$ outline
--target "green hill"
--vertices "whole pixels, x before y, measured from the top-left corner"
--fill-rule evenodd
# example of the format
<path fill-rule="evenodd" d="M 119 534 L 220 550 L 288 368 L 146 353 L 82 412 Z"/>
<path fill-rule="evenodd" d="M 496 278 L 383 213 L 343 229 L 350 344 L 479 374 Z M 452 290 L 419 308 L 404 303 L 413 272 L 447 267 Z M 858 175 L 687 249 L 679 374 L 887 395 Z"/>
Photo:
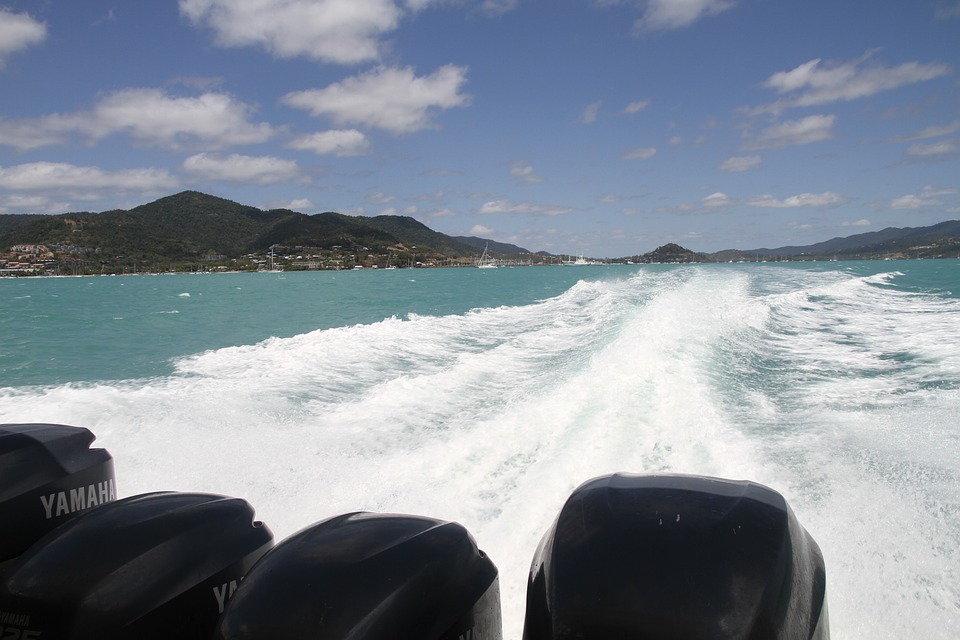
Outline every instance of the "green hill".
<path fill-rule="evenodd" d="M 452 237 L 435 231 L 407 216 L 350 216 L 332 212 L 308 215 L 285 209 L 263 210 L 199 192 L 185 191 L 127 210 L 113 210 L 100 213 L 80 212 L 57 215 L 0 215 L 0 267 L 26 264 L 31 272 L 116 273 L 147 268 L 162 270 L 193 268 L 252 269 L 264 263 L 263 256 L 273 250 L 285 261 L 284 268 L 344 268 L 392 264 L 447 264 L 468 265 L 485 247 L 499 257 L 530 255 L 529 251 L 518 246 L 475 237 Z M 960 221 L 948 221 L 927 227 L 895 228 L 830 240 L 812 245 L 749 250 L 727 250 L 710 254 L 696 253 L 672 243 L 618 261 L 647 262 L 718 262 L 766 259 L 901 258 L 960 257 Z M 19 255 L 9 249 L 19 245 L 44 245 L 54 253 L 52 259 L 45 250 Z M 550 254 L 538 254 L 540 263 L 551 263 Z"/>
<path fill-rule="evenodd" d="M 83 257 L 84 261 L 108 265 L 112 268 L 137 264 L 173 264 L 226 259 L 237 260 L 248 254 L 268 252 L 273 246 L 311 248 L 329 251 L 367 252 L 384 255 L 415 251 L 418 256 L 456 257 L 473 255 L 473 249 L 408 217 L 396 216 L 362 217 L 329 212 L 311 216 L 284 209 L 266 211 L 195 191 L 187 191 L 127 210 L 116 210 L 99 213 L 81 212 L 52 216 L 0 216 L 6 222 L 0 229 L 0 251 L 22 244 L 42 244 Z"/>

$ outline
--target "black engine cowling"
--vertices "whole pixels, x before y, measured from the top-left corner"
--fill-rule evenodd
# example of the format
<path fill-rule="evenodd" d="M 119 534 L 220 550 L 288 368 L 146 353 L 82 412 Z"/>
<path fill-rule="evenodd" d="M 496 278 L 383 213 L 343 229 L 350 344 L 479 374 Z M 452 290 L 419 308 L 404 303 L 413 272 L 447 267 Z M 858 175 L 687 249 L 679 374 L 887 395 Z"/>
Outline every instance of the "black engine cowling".
<path fill-rule="evenodd" d="M 113 502 L 71 519 L 36 542 L 10 566 L 0 582 L 0 625 L 14 637 L 47 640 L 130 640 L 209 639 L 229 596 L 255 561 L 273 546 L 273 535 L 267 527 L 254 520 L 254 509 L 242 499 L 206 494 L 163 492 L 140 495 Z"/>
<path fill-rule="evenodd" d="M 530 573 L 523 639 L 532 640 L 703 639 L 825 640 L 829 636 L 825 592 L 825 570 L 820 550 L 779 493 L 758 484 L 695 476 L 619 474 L 593 479 L 580 486 L 569 498 L 538 547 Z"/>
<path fill-rule="evenodd" d="M 0 576 L 8 562 L 22 553 L 36 540 L 73 516 L 117 498 L 113 460 L 105 449 L 89 449 L 95 437 L 87 428 L 55 424 L 28 423 L 24 424 L 0 424 L 0 528 Z"/>
<path fill-rule="evenodd" d="M 380 640 L 387 637 L 408 640 L 500 640 L 501 633 L 498 571 L 462 525 L 424 517 L 367 513 L 340 515 L 307 528 L 278 544 L 254 566 L 227 607 L 214 638 L 222 640 L 294 640 L 323 639 Z"/>

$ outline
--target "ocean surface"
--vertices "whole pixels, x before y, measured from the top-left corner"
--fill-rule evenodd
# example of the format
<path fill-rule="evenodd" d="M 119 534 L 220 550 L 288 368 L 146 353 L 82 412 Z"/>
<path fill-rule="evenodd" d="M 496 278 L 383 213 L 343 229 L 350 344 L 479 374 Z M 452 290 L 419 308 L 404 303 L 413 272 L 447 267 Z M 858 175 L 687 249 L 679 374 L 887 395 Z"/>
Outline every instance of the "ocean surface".
<path fill-rule="evenodd" d="M 246 498 L 279 539 L 334 514 L 363 510 L 417 514 L 458 521 L 467 527 L 500 569 L 505 639 L 520 639 L 526 576 L 536 545 L 571 490 L 592 477 L 613 472 L 680 472 L 753 480 L 781 491 L 826 556 L 831 635 L 838 639 L 960 638 L 960 260 L 779 264 L 550 267 L 16 279 L 0 279 L 0 422 L 54 422 L 89 427 L 114 458 L 121 497 L 154 490 L 209 491 Z"/>

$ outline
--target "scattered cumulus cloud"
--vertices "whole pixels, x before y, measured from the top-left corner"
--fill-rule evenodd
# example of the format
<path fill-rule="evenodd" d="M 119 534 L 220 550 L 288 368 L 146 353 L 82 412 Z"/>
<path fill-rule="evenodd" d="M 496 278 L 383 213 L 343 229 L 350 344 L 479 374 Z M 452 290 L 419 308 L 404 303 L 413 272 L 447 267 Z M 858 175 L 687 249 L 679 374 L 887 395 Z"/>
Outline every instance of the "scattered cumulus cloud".
<path fill-rule="evenodd" d="M 926 185 L 919 194 L 909 194 L 893 199 L 890 203 L 890 207 L 894 209 L 909 210 L 914 210 L 929 207 L 936 207 L 946 205 L 941 198 L 945 196 L 955 196 L 960 192 L 956 189 L 935 187 L 931 185 Z"/>
<path fill-rule="evenodd" d="M 855 60 L 841 63 L 822 63 L 821 59 L 813 59 L 791 70 L 778 72 L 769 77 L 762 85 L 784 97 L 770 104 L 760 107 L 755 111 L 777 113 L 787 108 L 818 106 L 836 102 L 851 101 L 908 85 L 926 81 L 950 74 L 952 70 L 948 64 L 909 62 L 890 68 L 879 64 L 866 64 L 877 51 L 872 51 Z"/>
<path fill-rule="evenodd" d="M 644 147 L 642 148 L 638 148 L 628 152 L 623 155 L 623 159 L 628 160 L 646 160 L 652 158 L 656 153 L 656 148 L 652 147 Z"/>
<path fill-rule="evenodd" d="M 424 215 L 429 218 L 434 219 L 455 217 L 458 215 L 456 211 L 449 208 L 441 208 L 437 209 L 433 209 L 425 212 Z"/>
<path fill-rule="evenodd" d="M 78 166 L 66 163 L 37 162 L 0 168 L 0 188 L 22 191 L 69 191 L 74 192 L 79 189 L 86 191 L 104 190 L 111 191 L 151 191 L 177 188 L 179 182 L 176 177 L 166 171 L 151 168 L 111 171 L 92 166 Z"/>
<path fill-rule="evenodd" d="M 47 36 L 46 24 L 33 18 L 28 13 L 15 13 L 6 9 L 0 8 L 0 70 L 4 69 L 7 57 L 42 42 Z"/>
<path fill-rule="evenodd" d="M 486 202 L 481 206 L 478 212 L 482 214 L 518 214 L 536 216 L 546 216 L 551 217 L 570 213 L 574 210 L 570 207 L 551 205 L 547 205 L 529 202 L 521 202 L 517 203 L 504 200 L 495 200 Z"/>
<path fill-rule="evenodd" d="M 331 130 L 298 136 L 288 144 L 289 148 L 300 150 L 310 151 L 318 155 L 334 155 L 340 157 L 360 156 L 366 155 L 370 147 L 370 143 L 363 133 L 355 129 L 346 130 Z"/>
<path fill-rule="evenodd" d="M 647 0 L 643 15 L 635 24 L 635 28 L 639 32 L 670 30 L 688 26 L 702 18 L 728 10 L 736 5 L 736 0 Z"/>
<path fill-rule="evenodd" d="M 495 233 L 495 229 L 482 225 L 473 225 L 468 234 L 469 236 L 489 237 Z"/>
<path fill-rule="evenodd" d="M 460 92 L 466 81 L 467 68 L 454 65 L 445 65 L 429 76 L 415 76 L 412 68 L 391 68 L 381 67 L 364 74 L 348 78 L 323 88 L 289 93 L 281 101 L 288 106 L 308 111 L 314 116 L 330 117 L 338 126 L 351 125 L 382 129 L 395 134 L 411 133 L 432 126 L 432 114 L 435 110 L 467 106 L 471 97 Z"/>
<path fill-rule="evenodd" d="M 591 124 L 596 122 L 599 112 L 602 103 L 598 101 L 590 104 L 584 110 L 581 117 L 581 122 L 585 124 Z"/>
<path fill-rule="evenodd" d="M 72 207 L 68 201 L 51 199 L 46 194 L 10 194 L 8 195 L 0 195 L 0 214 L 45 213 L 57 213 L 69 211 Z"/>
<path fill-rule="evenodd" d="M 533 184 L 543 182 L 544 178 L 541 176 L 537 175 L 533 167 L 521 161 L 511 163 L 510 170 L 510 175 L 520 181 L 526 183 Z"/>
<path fill-rule="evenodd" d="M 781 200 L 769 195 L 763 195 L 752 197 L 745 202 L 752 206 L 770 208 L 799 208 L 803 207 L 824 208 L 838 205 L 846 202 L 847 198 L 839 194 L 831 192 L 826 192 L 818 194 L 805 193 L 789 197 Z"/>
<path fill-rule="evenodd" d="M 262 185 L 296 181 L 300 172 L 296 162 L 269 156 L 258 157 L 235 154 L 224 156 L 213 154 L 201 153 L 187 158 L 183 163 L 183 169 L 201 179 L 231 182 L 251 183 Z"/>
<path fill-rule="evenodd" d="M 384 205 L 392 202 L 396 200 L 396 196 L 392 195 L 389 195 L 379 191 L 373 191 L 368 194 L 367 200 L 373 204 L 378 205 Z"/>
<path fill-rule="evenodd" d="M 301 198 L 279 204 L 276 208 L 288 209 L 294 211 L 305 212 L 313 210 L 317 207 L 309 198 Z"/>
<path fill-rule="evenodd" d="M 960 132 L 960 120 L 943 125 L 932 125 L 916 132 L 897 138 L 896 141 L 911 141 L 927 139 L 951 135 Z"/>
<path fill-rule="evenodd" d="M 625 107 L 622 113 L 625 115 L 633 115 L 641 111 L 645 110 L 649 107 L 651 103 L 650 99 L 643 100 L 632 102 Z"/>
<path fill-rule="evenodd" d="M 172 97 L 157 89 L 132 88 L 115 92 L 106 96 L 90 111 L 43 116 L 30 119 L 0 121 L 0 143 L 24 150 L 69 142 L 75 135 L 95 142 L 110 135 L 124 133 L 144 144 L 174 149 L 203 145 L 208 148 L 222 148 L 228 146 L 266 142 L 276 133 L 268 123 L 251 123 L 252 108 L 225 94 L 205 93 L 196 97 Z"/>
<path fill-rule="evenodd" d="M 942 201 L 930 198 L 923 198 L 917 195 L 907 195 L 891 200 L 890 207 L 894 209 L 899 209 L 914 210 L 927 207 L 944 205 Z"/>
<path fill-rule="evenodd" d="M 953 138 L 928 144 L 918 144 L 912 145 L 906 150 L 907 155 L 919 159 L 933 160 L 960 153 L 960 138 Z"/>
<path fill-rule="evenodd" d="M 722 192 L 716 192 L 705 197 L 701 201 L 701 203 L 704 207 L 711 208 L 721 207 L 729 205 L 733 203 L 732 199 L 726 194 Z"/>
<path fill-rule="evenodd" d="M 397 28 L 403 11 L 392 0 L 179 0 L 180 12 L 194 25 L 212 30 L 217 44 L 226 47 L 259 47 L 279 58 L 303 57 L 320 62 L 350 65 L 378 60 L 380 56 L 380 38 Z"/>
<path fill-rule="evenodd" d="M 833 192 L 816 193 L 804 193 L 780 199 L 768 194 L 752 196 L 744 199 L 732 197 L 723 192 L 714 192 L 704 197 L 697 203 L 686 203 L 672 209 L 673 213 L 691 213 L 699 211 L 715 210 L 726 207 L 743 205 L 764 208 L 790 209 L 795 208 L 827 208 L 839 205 L 849 201 L 846 197 Z"/>
<path fill-rule="evenodd" d="M 841 227 L 868 227 L 873 225 L 869 220 L 865 219 L 861 219 L 854 221 L 846 221 L 841 223 Z"/>
<path fill-rule="evenodd" d="M 755 137 L 746 139 L 742 147 L 747 150 L 775 149 L 790 146 L 807 144 L 832 138 L 836 115 L 812 115 L 796 120 L 788 121 L 767 127 Z"/>
<path fill-rule="evenodd" d="M 761 156 L 734 156 L 729 158 L 719 165 L 719 169 L 726 172 L 733 173 L 745 172 L 759 168 L 762 162 Z"/>

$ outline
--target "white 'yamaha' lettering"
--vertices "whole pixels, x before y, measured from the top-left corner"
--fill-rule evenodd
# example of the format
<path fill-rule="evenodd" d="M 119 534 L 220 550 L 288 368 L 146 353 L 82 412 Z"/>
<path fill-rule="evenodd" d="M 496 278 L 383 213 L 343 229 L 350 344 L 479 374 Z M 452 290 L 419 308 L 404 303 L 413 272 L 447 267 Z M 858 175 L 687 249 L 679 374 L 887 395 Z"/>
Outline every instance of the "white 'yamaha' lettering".
<path fill-rule="evenodd" d="M 238 584 L 236 580 L 231 580 L 231 581 L 220 586 L 213 587 L 214 595 L 218 603 L 219 613 L 223 613 L 225 606 L 227 600 L 232 597 L 237 588 Z"/>
<path fill-rule="evenodd" d="M 116 500 L 116 494 L 114 480 L 111 479 L 97 483 L 79 487 L 65 491 L 39 496 L 47 519 L 50 519 L 77 512 Z"/>
<path fill-rule="evenodd" d="M 37 640 L 41 638 L 42 632 L 37 630 L 26 629 L 22 628 L 30 625 L 30 616 L 27 614 L 22 614 L 5 611 L 0 611 L 0 640 Z"/>

